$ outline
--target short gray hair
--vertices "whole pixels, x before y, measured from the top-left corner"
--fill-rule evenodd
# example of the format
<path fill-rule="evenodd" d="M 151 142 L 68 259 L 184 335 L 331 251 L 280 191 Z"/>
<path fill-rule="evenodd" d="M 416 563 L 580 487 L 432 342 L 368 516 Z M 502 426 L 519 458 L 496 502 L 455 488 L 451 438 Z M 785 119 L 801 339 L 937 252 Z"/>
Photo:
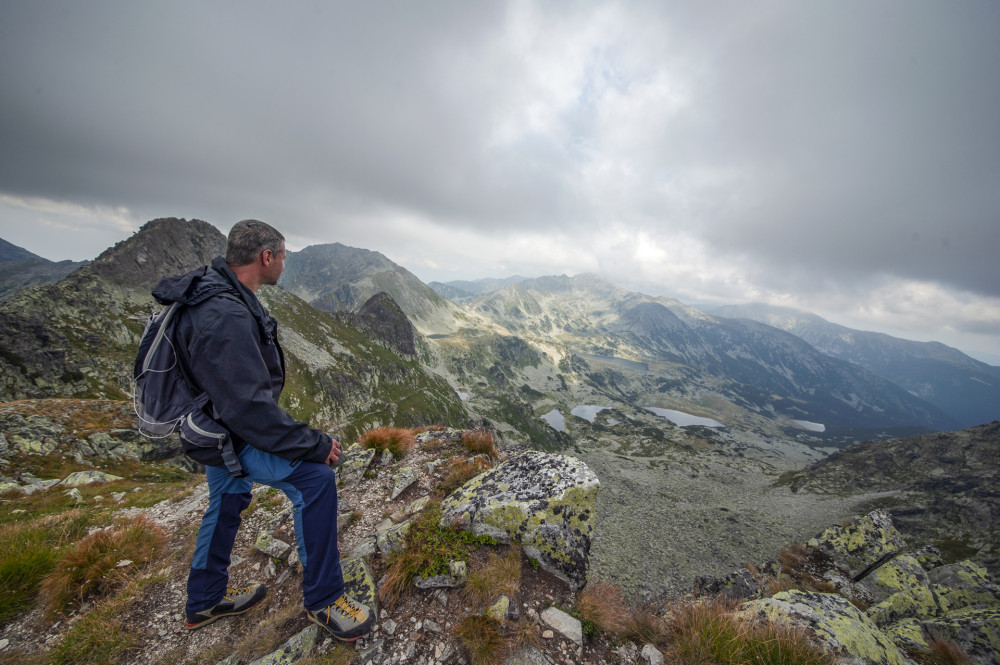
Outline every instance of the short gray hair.
<path fill-rule="evenodd" d="M 253 263 L 265 249 L 269 249 L 276 254 L 281 250 L 285 239 L 283 235 L 271 226 L 259 220 L 247 219 L 236 223 L 229 232 L 227 244 L 226 257 L 227 263 L 234 266 L 241 266 Z"/>

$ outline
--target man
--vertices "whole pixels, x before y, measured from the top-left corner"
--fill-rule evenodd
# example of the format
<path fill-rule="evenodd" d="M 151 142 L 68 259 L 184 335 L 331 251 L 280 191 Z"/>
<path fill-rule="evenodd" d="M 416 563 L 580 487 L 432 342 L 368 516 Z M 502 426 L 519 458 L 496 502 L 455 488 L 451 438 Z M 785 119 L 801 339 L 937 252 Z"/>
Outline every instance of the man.
<path fill-rule="evenodd" d="M 374 620 L 370 609 L 345 594 L 337 541 L 337 489 L 332 467 L 342 453 L 339 441 L 294 419 L 277 404 L 284 382 L 284 359 L 277 337 L 277 324 L 254 295 L 260 286 L 276 284 L 284 268 L 285 249 L 283 236 L 272 227 L 255 219 L 238 222 L 229 233 L 225 260 L 219 256 L 209 265 L 187 274 L 162 280 L 152 293 L 164 305 L 177 301 L 185 305 L 178 311 L 173 341 L 184 376 L 211 399 L 205 411 L 228 430 L 244 475 L 237 478 L 228 473 L 221 455 L 216 449 L 185 450 L 205 465 L 210 494 L 208 507 L 200 526 L 188 581 L 186 628 L 196 629 L 224 616 L 244 613 L 264 599 L 267 587 L 257 584 L 241 589 L 228 587 L 228 567 L 242 512 L 250 503 L 252 484 L 261 483 L 283 490 L 293 504 L 298 553 L 304 569 L 302 587 L 307 616 L 340 640 L 351 641 L 371 631 Z"/>

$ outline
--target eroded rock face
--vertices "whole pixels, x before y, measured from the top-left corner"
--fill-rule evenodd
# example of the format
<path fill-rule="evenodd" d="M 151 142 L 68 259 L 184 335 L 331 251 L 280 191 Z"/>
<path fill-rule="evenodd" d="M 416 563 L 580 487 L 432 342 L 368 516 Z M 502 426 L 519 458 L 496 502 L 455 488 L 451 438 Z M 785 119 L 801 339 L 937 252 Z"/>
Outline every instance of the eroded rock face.
<path fill-rule="evenodd" d="M 501 542 L 519 542 L 527 555 L 539 561 L 542 567 L 578 588 L 586 584 L 591 538 L 595 517 L 595 504 L 600 482 L 587 465 L 575 458 L 530 450 L 471 480 L 442 501 L 442 525 L 457 524 L 477 535 L 487 535 Z"/>
<path fill-rule="evenodd" d="M 901 551 L 905 546 L 902 536 L 893 525 L 890 517 L 885 511 L 877 510 L 845 526 L 833 526 L 808 542 L 811 547 L 816 547 L 844 565 L 853 578 L 863 577 L 867 572 Z"/>

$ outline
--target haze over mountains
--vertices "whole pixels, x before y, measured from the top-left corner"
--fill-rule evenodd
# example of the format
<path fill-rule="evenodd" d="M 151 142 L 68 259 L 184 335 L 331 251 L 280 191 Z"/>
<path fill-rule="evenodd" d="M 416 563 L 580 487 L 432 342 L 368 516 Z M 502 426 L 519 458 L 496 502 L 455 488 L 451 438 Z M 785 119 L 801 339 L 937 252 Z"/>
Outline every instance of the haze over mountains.
<path fill-rule="evenodd" d="M 846 443 L 878 432 L 912 433 L 980 424 L 1000 417 L 1000 370 L 938 343 L 920 343 L 839 327 L 810 314 L 752 306 L 719 308 L 711 315 L 668 298 L 647 296 L 626 290 L 593 275 L 563 276 L 433 284 L 454 303 L 378 252 L 331 243 L 289 253 L 281 287 L 329 313 L 356 311 L 376 293 L 387 292 L 425 337 L 433 364 L 461 393 L 495 400 L 501 387 L 505 402 L 526 401 L 533 410 L 556 408 L 568 413 L 573 405 L 560 403 L 561 382 L 571 375 L 615 404 L 693 411 L 728 425 L 766 419 L 793 434 L 804 429 L 829 442 L 847 432 Z M 520 369 L 500 358 L 492 373 L 503 383 L 519 382 L 543 397 L 513 398 L 506 387 L 470 380 L 453 351 L 484 343 L 502 356 L 511 352 L 498 349 L 496 339 L 514 340 L 523 347 Z M 146 266 L 141 252 L 107 270 L 101 257 L 88 270 L 105 273 L 120 285 L 151 287 L 145 272 L 179 272 L 192 256 Z M 30 253 L 7 249 L 1 265 L 14 265 Z M 549 378 L 540 381 L 523 373 L 527 365 Z"/>
<path fill-rule="evenodd" d="M 804 496 L 773 485 L 778 478 L 853 442 L 956 428 L 959 418 L 857 363 L 827 355 L 794 334 L 753 320 L 715 316 L 670 299 L 631 292 L 593 275 L 553 276 L 486 285 L 465 304 L 450 302 L 378 252 L 329 244 L 288 254 L 283 282 L 261 290 L 262 301 L 276 315 L 289 370 L 282 404 L 294 414 L 349 441 L 370 426 L 447 423 L 453 426 L 490 425 L 511 445 L 566 451 L 584 459 L 602 479 L 602 538 L 595 539 L 592 555 L 595 574 L 613 579 L 631 591 L 681 590 L 697 575 L 726 573 L 742 561 L 765 559 L 786 543 L 851 514 L 854 497 Z M 57 283 L 26 287 L 0 301 L 0 400 L 63 397 L 128 399 L 130 367 L 145 316 L 158 308 L 148 293 L 159 278 L 205 264 L 225 247 L 222 234 L 205 222 L 164 219 L 153 221 Z M 969 367 L 982 382 L 994 381 L 979 365 L 947 352 L 956 361 L 942 368 Z M 676 415 L 706 419 L 692 426 Z M 889 344 L 880 352 L 889 357 L 898 346 Z"/>

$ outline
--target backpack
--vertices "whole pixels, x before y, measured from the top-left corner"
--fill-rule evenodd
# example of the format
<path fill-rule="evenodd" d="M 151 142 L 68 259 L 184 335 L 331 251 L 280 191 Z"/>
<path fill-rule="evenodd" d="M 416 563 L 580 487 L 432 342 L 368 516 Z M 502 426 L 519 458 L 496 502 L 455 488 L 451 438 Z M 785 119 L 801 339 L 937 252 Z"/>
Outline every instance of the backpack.
<path fill-rule="evenodd" d="M 133 370 L 134 388 L 133 393 L 134 409 L 139 421 L 138 433 L 148 438 L 162 438 L 179 431 L 185 454 L 202 464 L 218 464 L 221 459 L 231 477 L 242 477 L 246 475 L 236 455 L 229 431 L 208 414 L 206 408 L 209 404 L 209 396 L 203 391 L 199 390 L 183 369 L 174 346 L 174 316 L 182 304 L 174 302 L 159 312 L 150 316 L 143 332 Z"/>

